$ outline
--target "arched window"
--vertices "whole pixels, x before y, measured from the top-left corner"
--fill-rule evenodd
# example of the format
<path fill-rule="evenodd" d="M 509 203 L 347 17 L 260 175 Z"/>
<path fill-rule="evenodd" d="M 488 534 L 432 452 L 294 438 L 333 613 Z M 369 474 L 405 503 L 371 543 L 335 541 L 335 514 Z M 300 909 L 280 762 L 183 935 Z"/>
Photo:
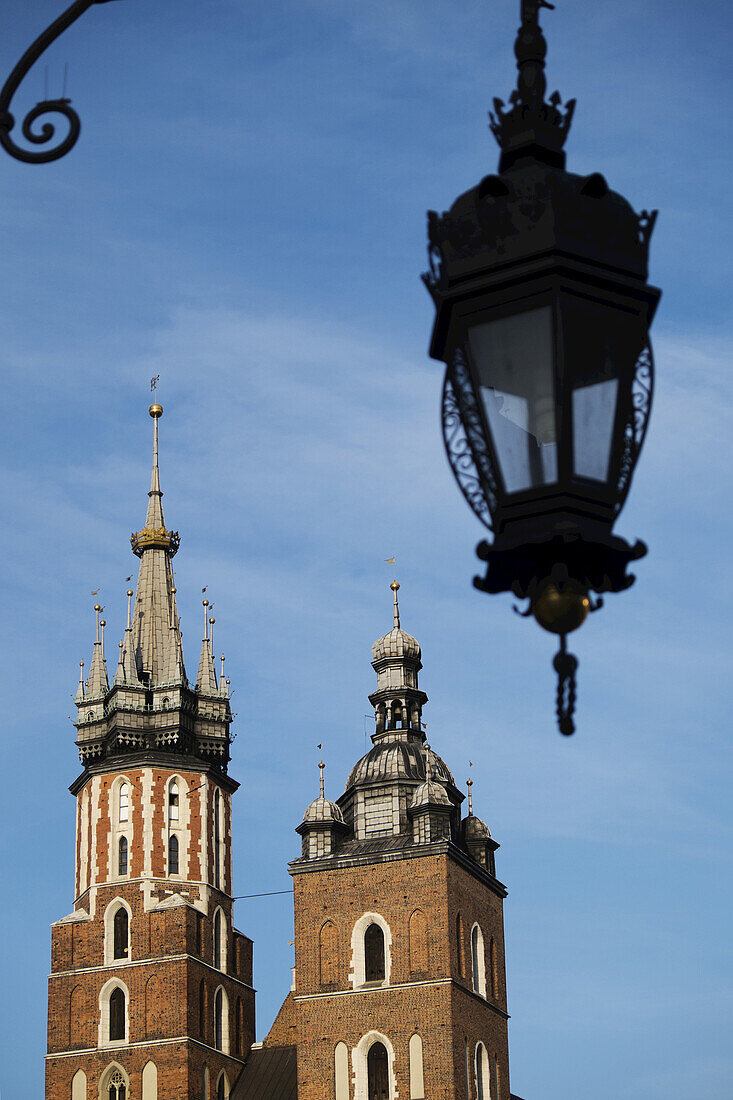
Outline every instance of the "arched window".
<path fill-rule="evenodd" d="M 158 1090 L 157 1092 L 158 1078 L 157 1068 L 154 1062 L 148 1061 L 143 1069 L 142 1078 L 142 1100 L 157 1100 Z"/>
<path fill-rule="evenodd" d="M 214 793 L 213 825 L 214 863 L 214 884 L 215 888 L 219 889 L 221 885 L 221 875 L 220 871 L 221 855 L 221 799 L 218 787 Z"/>
<path fill-rule="evenodd" d="M 346 1044 L 342 1041 L 337 1044 L 334 1053 L 334 1066 L 335 1100 L 349 1100 L 349 1052 Z"/>
<path fill-rule="evenodd" d="M 366 982 L 375 981 L 381 981 L 385 979 L 385 950 L 384 933 L 381 927 L 375 923 L 371 923 L 366 930 L 364 937 L 365 976 Z"/>
<path fill-rule="evenodd" d="M 367 1057 L 368 1100 L 390 1100 L 389 1085 L 388 1055 L 385 1046 L 380 1042 L 374 1042 L 369 1050 Z"/>
<path fill-rule="evenodd" d="M 129 955 L 129 917 L 126 908 L 121 906 L 115 912 L 113 920 L 113 960 L 127 959 Z"/>
<path fill-rule="evenodd" d="M 117 986 L 112 991 L 109 998 L 109 1041 L 125 1040 L 126 1036 L 126 1000 L 124 991 L 121 987 Z"/>
<path fill-rule="evenodd" d="M 179 875 L 179 844 L 178 837 L 174 834 L 170 834 L 168 841 L 168 875 Z"/>
<path fill-rule="evenodd" d="M 487 1053 L 483 1043 L 479 1042 L 476 1047 L 475 1058 L 476 1092 L 477 1100 L 491 1100 L 489 1088 L 489 1063 Z"/>
<path fill-rule="evenodd" d="M 491 937 L 489 954 L 490 960 L 490 986 L 491 994 L 494 999 L 498 998 L 499 994 L 499 986 L 498 959 L 496 943 L 493 937 Z"/>
<path fill-rule="evenodd" d="M 72 1080 L 71 1100 L 86 1100 L 87 1096 L 87 1080 L 84 1071 L 80 1069 L 75 1074 Z"/>
<path fill-rule="evenodd" d="M 219 1077 L 217 1084 L 216 1100 L 228 1100 L 229 1094 L 229 1083 L 226 1074 L 223 1070 Z"/>
<path fill-rule="evenodd" d="M 126 877 L 128 874 L 128 841 L 125 835 L 119 837 L 118 844 L 118 877 Z"/>
<path fill-rule="evenodd" d="M 321 929 L 319 941 L 320 981 L 322 985 L 335 985 L 338 980 L 338 934 L 334 922 L 329 920 L 325 922 Z"/>
<path fill-rule="evenodd" d="M 458 977 L 464 977 L 464 950 L 463 939 L 464 939 L 462 915 L 459 911 L 456 916 L 455 932 L 458 972 Z"/>
<path fill-rule="evenodd" d="M 214 914 L 213 927 L 213 964 L 216 969 L 225 969 L 222 965 L 225 954 L 225 929 L 222 910 L 218 908 Z"/>
<path fill-rule="evenodd" d="M 115 1070 L 110 1076 L 105 1091 L 102 1093 L 106 1100 L 126 1100 L 127 1096 L 127 1084 L 125 1078 L 120 1070 Z"/>
<path fill-rule="evenodd" d="M 168 817 L 171 822 L 179 820 L 179 790 L 176 781 L 172 780 L 169 785 L 168 790 Z"/>
<path fill-rule="evenodd" d="M 202 1068 L 202 1100 L 210 1100 L 210 1083 L 209 1070 L 207 1065 L 205 1062 Z"/>
<path fill-rule="evenodd" d="M 199 1035 L 201 1039 L 205 1039 L 206 1025 L 206 989 L 205 982 L 202 978 L 199 988 Z"/>
<path fill-rule="evenodd" d="M 486 998 L 486 981 L 484 947 L 483 935 L 478 924 L 474 924 L 471 934 L 472 978 L 473 990 Z"/>
<path fill-rule="evenodd" d="M 123 823 L 129 821 L 129 794 L 130 788 L 127 782 L 120 783 L 118 794 L 118 822 Z"/>
<path fill-rule="evenodd" d="M 214 1045 L 217 1050 L 224 1051 L 225 1047 L 225 1013 L 226 1005 L 224 991 L 220 986 L 216 991 L 214 999 Z"/>
<path fill-rule="evenodd" d="M 421 1035 L 413 1034 L 410 1039 L 409 1044 L 410 1093 L 410 1100 L 425 1100 L 423 1057 L 423 1045 Z"/>
<path fill-rule="evenodd" d="M 423 910 L 415 910 L 410 917 L 409 926 L 409 952 L 410 972 L 415 973 L 426 973 L 428 969 L 428 947 L 427 920 Z"/>

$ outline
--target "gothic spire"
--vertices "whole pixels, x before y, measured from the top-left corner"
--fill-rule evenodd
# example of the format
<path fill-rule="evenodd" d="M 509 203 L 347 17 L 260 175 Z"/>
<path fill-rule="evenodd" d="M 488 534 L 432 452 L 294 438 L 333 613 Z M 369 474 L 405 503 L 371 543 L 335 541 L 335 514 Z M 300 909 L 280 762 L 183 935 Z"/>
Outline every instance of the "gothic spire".
<path fill-rule="evenodd" d="M 161 405 L 153 404 L 148 411 L 154 422 L 153 459 L 147 514 L 144 529 L 131 534 L 132 551 L 141 559 L 135 601 L 132 628 L 132 639 L 137 675 L 142 682 L 153 684 L 172 683 L 182 678 L 178 615 L 176 605 L 172 566 L 172 561 L 180 542 L 178 534 L 165 528 L 158 462 L 158 423 L 163 411 Z"/>
<path fill-rule="evenodd" d="M 106 696 L 109 688 L 103 645 L 104 620 L 100 620 L 101 606 L 97 603 L 94 608 L 96 615 L 96 636 L 89 676 L 86 685 L 85 697 L 94 699 Z"/>
<path fill-rule="evenodd" d="M 205 630 L 200 657 L 196 682 L 196 690 L 203 695 L 218 695 L 212 647 L 213 638 L 209 638 L 209 625 L 211 624 L 213 636 L 213 619 L 207 619 L 209 603 L 208 599 L 203 599 L 204 615 L 204 626 Z"/>

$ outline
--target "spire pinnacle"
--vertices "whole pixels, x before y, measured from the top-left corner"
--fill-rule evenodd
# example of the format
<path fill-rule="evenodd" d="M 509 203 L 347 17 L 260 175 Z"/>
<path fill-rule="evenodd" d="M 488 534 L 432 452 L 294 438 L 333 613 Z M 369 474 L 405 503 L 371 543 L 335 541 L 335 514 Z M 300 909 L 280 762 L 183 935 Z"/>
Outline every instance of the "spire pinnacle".
<path fill-rule="evenodd" d="M 320 775 L 319 782 L 320 789 L 319 792 L 319 796 L 321 799 L 325 799 L 325 786 L 324 777 L 325 763 L 321 760 L 318 765 Z"/>
<path fill-rule="evenodd" d="M 398 598 L 397 594 L 400 588 L 400 584 L 396 579 L 389 585 L 393 593 L 394 611 L 394 629 L 400 629 L 400 622 Z"/>
<path fill-rule="evenodd" d="M 100 614 L 103 608 L 97 603 L 94 608 L 96 616 L 96 635 L 89 677 L 86 684 L 85 697 L 99 698 L 105 696 L 109 690 L 109 685 L 104 657 L 103 642 L 105 621 L 100 619 Z"/>
<path fill-rule="evenodd" d="M 80 660 L 80 670 L 78 687 L 75 701 L 78 703 L 84 700 L 85 694 L 83 673 L 84 671 L 84 661 Z"/>
<path fill-rule="evenodd" d="M 468 795 L 468 816 L 473 816 L 472 792 L 473 780 L 469 778 L 467 781 Z"/>
<path fill-rule="evenodd" d="M 546 0 L 521 0 L 521 22 L 515 43 L 518 74 L 517 87 L 509 97 L 510 108 L 504 110 L 504 102 L 496 97 L 493 102 L 494 112 L 490 112 L 490 128 L 502 150 L 499 167 L 500 172 L 507 170 L 521 157 L 559 168 L 565 168 L 565 154 L 562 148 L 570 128 L 576 100 L 567 101 L 564 114 L 560 109 L 561 97 L 556 90 L 545 103 L 546 80 L 544 72 L 547 44 L 539 23 L 540 8 L 554 9 L 554 5 Z"/>

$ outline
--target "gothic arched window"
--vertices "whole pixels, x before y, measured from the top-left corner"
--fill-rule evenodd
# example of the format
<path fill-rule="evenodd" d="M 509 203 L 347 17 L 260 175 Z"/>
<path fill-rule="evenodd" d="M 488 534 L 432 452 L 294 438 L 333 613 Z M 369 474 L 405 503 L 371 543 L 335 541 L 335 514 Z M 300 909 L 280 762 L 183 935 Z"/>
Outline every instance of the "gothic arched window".
<path fill-rule="evenodd" d="M 109 999 L 109 1041 L 125 1040 L 126 1036 L 126 1002 L 124 990 L 118 986 L 111 993 Z"/>
<path fill-rule="evenodd" d="M 223 1048 L 223 991 L 220 987 L 216 992 L 214 1000 L 214 1045 L 217 1050 L 221 1051 Z"/>
<path fill-rule="evenodd" d="M 178 837 L 174 834 L 170 834 L 168 842 L 168 875 L 179 875 L 179 844 Z"/>
<path fill-rule="evenodd" d="M 483 935 L 478 924 L 474 924 L 471 934 L 472 978 L 473 990 L 486 998 L 486 981 L 484 947 Z"/>
<path fill-rule="evenodd" d="M 109 1080 L 106 1096 L 107 1100 L 126 1100 L 127 1094 L 125 1079 L 120 1071 L 115 1071 L 112 1075 Z"/>
<path fill-rule="evenodd" d="M 225 1073 L 222 1071 L 217 1084 L 216 1100 L 227 1100 L 229 1094 L 228 1081 Z"/>
<path fill-rule="evenodd" d="M 370 1047 L 367 1057 L 368 1100 L 389 1100 L 389 1078 L 387 1050 L 381 1042 L 376 1042 Z"/>
<path fill-rule="evenodd" d="M 479 1042 L 476 1047 L 475 1058 L 476 1088 L 477 1100 L 491 1100 L 489 1088 L 489 1065 L 487 1053 L 483 1043 Z"/>
<path fill-rule="evenodd" d="M 385 970 L 385 946 L 384 933 L 381 927 L 375 923 L 371 923 L 366 930 L 364 937 L 365 976 L 366 982 L 375 981 L 383 981 L 386 975 Z"/>
<path fill-rule="evenodd" d="M 121 905 L 114 914 L 113 923 L 113 960 L 127 959 L 129 955 L 129 919 L 127 910 Z"/>
<path fill-rule="evenodd" d="M 459 911 L 456 916 L 456 922 L 455 931 L 458 971 L 458 977 L 464 977 L 464 964 L 463 941 L 463 922 L 461 913 Z"/>
<path fill-rule="evenodd" d="M 118 799 L 118 820 L 120 823 L 127 822 L 129 818 L 129 785 L 126 781 L 119 786 Z"/>
<path fill-rule="evenodd" d="M 216 969 L 222 969 L 223 948 L 222 939 L 222 932 L 223 922 L 221 909 L 217 909 L 214 915 L 213 926 L 213 964 Z"/>
<path fill-rule="evenodd" d="M 172 780 L 169 785 L 168 790 L 168 813 L 169 821 L 179 821 L 179 790 L 176 781 Z"/>
<path fill-rule="evenodd" d="M 215 888 L 219 889 L 221 885 L 220 863 L 221 861 L 221 840 L 220 825 L 221 803 L 220 793 L 217 788 L 214 793 L 213 830 L 214 862 L 214 884 Z"/>
<path fill-rule="evenodd" d="M 118 846 L 118 877 L 126 877 L 128 873 L 128 841 L 125 835 L 119 837 Z"/>

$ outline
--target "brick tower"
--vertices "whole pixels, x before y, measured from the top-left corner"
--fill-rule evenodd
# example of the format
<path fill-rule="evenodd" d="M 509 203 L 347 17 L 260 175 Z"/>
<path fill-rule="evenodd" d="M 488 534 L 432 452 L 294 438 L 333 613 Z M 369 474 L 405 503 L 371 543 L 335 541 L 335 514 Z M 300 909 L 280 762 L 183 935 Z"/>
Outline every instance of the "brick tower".
<path fill-rule="evenodd" d="M 501 1100 L 510 1100 L 503 928 L 504 887 L 495 877 L 494 852 L 498 846 L 484 823 L 473 814 L 470 785 L 468 815 L 461 821 L 462 797 L 445 762 L 425 742 L 421 712 L 428 698 L 417 684 L 422 655 L 417 641 L 401 628 L 394 581 L 394 628 L 374 644 L 372 654 L 378 689 L 369 697 L 377 717 L 372 749 L 353 767 L 342 796 L 334 803 L 325 797 L 322 764 L 320 796 L 310 804 L 297 831 L 302 837 L 302 855 L 289 865 L 294 884 L 295 984 L 261 1049 L 255 1049 L 234 1091 L 235 1100 L 255 1100 L 276 1095 L 284 1100 Z"/>
<path fill-rule="evenodd" d="M 108 680 L 104 650 L 104 624 L 97 605 L 97 635 L 87 682 L 81 674 L 76 698 L 78 745 L 83 770 L 70 789 L 76 800 L 76 882 L 73 912 L 53 925 L 49 989 L 46 1100 L 221 1100 L 229 1095 L 255 1034 L 251 941 L 233 928 L 231 870 L 231 797 L 239 785 L 228 776 L 231 714 L 227 679 L 216 676 L 213 652 L 213 618 L 207 620 L 208 602 L 204 601 L 204 636 L 195 687 L 190 685 L 185 673 L 172 564 L 180 538 L 164 524 L 158 466 L 158 422 L 163 410 L 156 403 L 149 408 L 154 422 L 153 470 L 145 526 L 130 539 L 140 563 L 136 592 L 128 591 L 127 623 L 112 684 Z"/>

